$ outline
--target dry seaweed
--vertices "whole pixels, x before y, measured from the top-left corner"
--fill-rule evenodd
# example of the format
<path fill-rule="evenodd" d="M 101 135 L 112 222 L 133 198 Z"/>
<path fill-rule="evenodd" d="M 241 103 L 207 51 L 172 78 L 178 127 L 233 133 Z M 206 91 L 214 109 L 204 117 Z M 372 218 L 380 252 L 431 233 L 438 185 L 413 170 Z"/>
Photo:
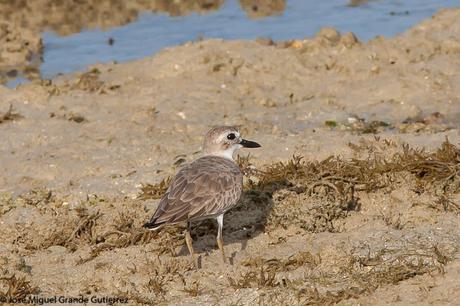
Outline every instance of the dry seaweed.
<path fill-rule="evenodd" d="M 45 188 L 39 188 L 37 189 L 33 189 L 26 193 L 19 196 L 18 200 L 23 202 L 28 205 L 36 206 L 40 204 L 42 204 L 46 205 L 51 202 L 55 200 L 55 198 L 53 195 L 52 191 Z"/>
<path fill-rule="evenodd" d="M 36 242 L 33 240 L 28 241 L 26 248 L 31 250 L 36 249 L 45 249 L 51 246 L 56 245 L 63 246 L 72 251 L 77 250 L 78 246 L 82 244 L 93 244 L 97 243 L 97 235 L 95 229 L 98 220 L 102 215 L 99 211 L 93 212 L 89 212 L 87 208 L 82 206 L 76 209 L 76 217 L 70 217 L 67 211 L 63 211 L 61 216 L 55 220 L 52 227 L 48 229 L 47 235 L 40 241 Z M 62 218 L 65 214 L 68 218 Z"/>
<path fill-rule="evenodd" d="M 238 155 L 236 159 L 236 162 L 243 173 L 247 176 L 253 175 L 258 173 L 258 171 L 255 167 L 251 162 L 251 157 L 249 154 L 245 156 L 239 155 Z"/>
<path fill-rule="evenodd" d="M 416 245 L 410 244 L 402 248 L 386 248 L 378 250 L 372 253 L 370 252 L 365 255 L 351 254 L 345 255 L 346 259 L 339 268 L 340 278 L 333 274 L 324 276 L 330 279 L 325 282 L 343 282 L 345 287 L 337 292 L 328 292 L 322 294 L 322 298 L 334 303 L 352 297 L 356 297 L 356 294 L 368 294 L 374 291 L 379 287 L 390 284 L 396 284 L 402 281 L 427 273 L 444 273 L 444 267 L 453 257 L 455 250 L 448 251 L 436 245 L 428 245 L 424 244 Z"/>
<path fill-rule="evenodd" d="M 100 92 L 104 86 L 104 82 L 99 79 L 100 73 L 100 71 L 96 68 L 94 68 L 82 74 L 81 74 L 76 83 L 71 86 L 71 89 L 79 89 L 84 91 L 93 92 Z"/>
<path fill-rule="evenodd" d="M 199 281 L 195 280 L 190 284 L 188 285 L 184 285 L 183 291 L 190 295 L 188 296 L 195 297 L 201 294 L 203 289 L 201 286 Z"/>
<path fill-rule="evenodd" d="M 79 218 L 79 221 L 76 227 L 66 241 L 66 244 L 70 244 L 75 243 L 75 240 L 78 239 L 85 241 L 89 243 L 96 243 L 96 236 L 93 230 L 96 224 L 97 219 L 101 218 L 101 213 L 98 211 L 94 213 L 89 213 L 86 208 L 82 207 L 82 208 L 77 209 L 77 214 Z"/>
<path fill-rule="evenodd" d="M 275 289 L 283 287 L 283 293 L 289 296 L 296 295 L 300 305 L 327 305 L 334 304 L 346 299 L 357 298 L 361 295 L 372 293 L 380 287 L 390 284 L 395 284 L 414 277 L 428 273 L 443 273 L 444 267 L 453 257 L 454 250 L 449 251 L 437 245 L 413 245 L 407 248 L 386 248 L 367 253 L 363 255 L 355 254 L 356 250 L 349 253 L 344 253 L 341 260 L 330 262 L 323 264 L 319 256 L 315 256 L 308 252 L 303 252 L 285 259 L 272 258 L 268 260 L 258 257 L 241 262 L 249 270 L 240 274 L 238 278 L 228 277 L 229 285 L 235 289 L 246 288 L 264 288 L 268 296 L 281 293 Z M 302 267 L 307 272 L 304 277 L 289 279 L 285 273 Z"/>
<path fill-rule="evenodd" d="M 159 295 L 164 296 L 165 292 L 166 294 L 166 289 L 164 288 L 165 284 L 164 276 L 160 275 L 157 274 L 150 278 L 148 284 L 146 285 L 146 289 L 150 292 L 154 293 L 158 296 Z"/>
<path fill-rule="evenodd" d="M 321 257 L 318 255 L 314 255 L 307 251 L 303 251 L 296 254 L 291 255 L 286 259 L 276 259 L 278 258 L 265 259 L 261 257 L 252 258 L 242 261 L 241 265 L 244 266 L 254 268 L 263 268 L 267 270 L 278 272 L 283 272 L 290 271 L 303 267 L 312 268 L 316 266 L 321 263 Z"/>
<path fill-rule="evenodd" d="M 158 183 L 154 185 L 150 184 L 142 184 L 141 191 L 139 195 L 138 194 L 138 198 L 142 200 L 153 199 L 160 199 L 166 191 L 169 186 L 171 179 L 171 177 L 167 177 Z"/>
<path fill-rule="evenodd" d="M 247 189 L 265 193 L 274 199 L 275 203 L 268 222 L 275 226 L 285 226 L 299 220 L 299 225 L 305 223 L 308 230 L 315 232 L 325 230 L 333 231 L 332 221 L 347 216 L 350 212 L 359 210 L 360 206 L 359 199 L 357 192 L 375 192 L 382 189 L 389 191 L 411 181 L 417 186 L 416 193 L 435 193 L 445 210 L 459 212 L 459 206 L 449 196 L 460 191 L 460 149 L 446 140 L 439 149 L 431 153 L 404 145 L 398 153 L 386 156 L 373 146 L 359 145 L 350 145 L 358 154 L 366 156 L 362 158 L 355 157 L 349 160 L 336 156 L 332 156 L 320 161 L 306 161 L 300 156 L 295 156 L 287 162 L 281 162 L 267 166 L 264 170 L 257 173 L 257 184 L 252 180 L 246 185 Z M 391 142 L 375 138 L 381 147 L 392 146 Z M 320 227 L 314 224 L 320 222 Z"/>
<path fill-rule="evenodd" d="M 12 195 L 9 193 L 5 192 L 1 192 L 0 195 L 0 217 L 5 214 L 16 206 L 17 202 L 13 200 Z"/>
<path fill-rule="evenodd" d="M 93 243 L 98 245 L 93 251 L 98 253 L 99 252 L 106 249 L 118 248 L 122 248 L 127 247 L 133 245 L 150 243 L 149 242 L 153 239 L 157 237 L 157 232 L 151 231 L 141 228 L 134 226 L 134 219 L 126 214 L 121 212 L 114 221 L 113 229 L 110 229 L 102 234 L 98 235 L 96 241 Z"/>
<path fill-rule="evenodd" d="M 423 180 L 426 184 L 425 192 L 431 185 L 450 185 L 458 190 L 458 185 L 452 184 L 459 181 L 460 165 L 460 149 L 446 140 L 439 149 L 432 153 L 427 153 L 421 149 L 412 148 L 407 145 L 402 145 L 402 152 L 385 158 L 369 149 L 367 158 L 346 160 L 340 157 L 331 156 L 322 161 L 304 161 L 300 156 L 294 156 L 287 164 L 279 163 L 273 166 L 269 166 L 262 174 L 259 185 L 264 186 L 274 182 L 282 183 L 287 187 L 300 183 L 306 187 L 312 189 L 317 185 L 329 186 L 332 191 L 347 190 L 342 186 L 349 185 L 356 186 L 355 190 L 364 190 L 368 192 L 372 192 L 389 185 L 388 177 L 398 175 L 405 176 L 407 172 L 414 175 L 416 179 Z"/>
<path fill-rule="evenodd" d="M 69 111 L 67 107 L 63 105 L 55 112 L 50 112 L 49 116 L 52 118 L 62 119 L 79 123 L 87 122 L 88 121 L 83 115 L 76 113 L 72 111 Z"/>
<path fill-rule="evenodd" d="M 82 115 L 76 113 L 70 112 L 65 114 L 64 113 L 64 118 L 68 120 L 69 121 L 73 121 L 77 123 L 81 123 L 87 121 L 87 119 Z"/>
<path fill-rule="evenodd" d="M 93 245 L 89 257 L 83 258 L 77 264 L 82 264 L 96 258 L 103 251 L 118 248 L 123 248 L 135 245 L 141 245 L 146 244 L 158 237 L 158 233 L 154 231 L 150 231 L 139 227 L 134 226 L 134 219 L 126 214 L 121 212 L 114 220 L 113 228 L 106 231 L 100 234 L 95 234 L 91 240 L 87 240 L 87 242 Z"/>
<path fill-rule="evenodd" d="M 380 216 L 384 222 L 387 226 L 396 230 L 400 230 L 403 229 L 406 224 L 405 223 L 402 219 L 402 214 L 400 213 L 395 213 L 391 211 L 387 213 L 380 211 Z"/>
<path fill-rule="evenodd" d="M 267 269 L 263 265 L 256 270 L 253 270 L 243 273 L 237 278 L 228 277 L 229 285 L 235 289 L 248 288 L 262 288 L 267 287 L 271 288 L 276 287 L 281 285 L 276 279 L 277 272 L 273 270 Z"/>
<path fill-rule="evenodd" d="M 439 210 L 446 212 L 454 212 L 458 214 L 460 213 L 460 203 L 456 203 L 455 201 L 451 199 L 445 194 L 440 194 L 434 203 L 430 205 L 430 207 Z"/>
<path fill-rule="evenodd" d="M 40 293 L 38 287 L 32 286 L 29 281 L 28 281 L 23 277 L 17 278 L 15 274 L 10 277 L 4 277 L 0 278 L 0 281 L 4 283 L 7 288 L 6 292 L 0 291 L 0 301 L 5 300 L 9 300 L 13 298 L 18 299 L 22 299 L 29 295 L 34 294 Z"/>

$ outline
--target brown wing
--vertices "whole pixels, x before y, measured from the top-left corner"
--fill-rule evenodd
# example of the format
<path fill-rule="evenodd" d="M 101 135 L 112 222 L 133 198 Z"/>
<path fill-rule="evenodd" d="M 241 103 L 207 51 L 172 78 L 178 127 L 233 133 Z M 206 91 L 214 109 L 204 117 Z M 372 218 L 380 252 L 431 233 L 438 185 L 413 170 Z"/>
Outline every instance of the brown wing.
<path fill-rule="evenodd" d="M 238 167 L 234 162 L 224 158 L 211 156 L 207 156 L 199 159 L 180 170 L 173 179 L 167 191 L 161 200 L 157 209 L 148 225 L 149 228 L 155 228 L 166 223 L 172 224 L 188 220 L 195 220 L 203 217 L 221 214 L 233 206 L 238 200 L 241 194 L 242 186 L 242 175 Z"/>

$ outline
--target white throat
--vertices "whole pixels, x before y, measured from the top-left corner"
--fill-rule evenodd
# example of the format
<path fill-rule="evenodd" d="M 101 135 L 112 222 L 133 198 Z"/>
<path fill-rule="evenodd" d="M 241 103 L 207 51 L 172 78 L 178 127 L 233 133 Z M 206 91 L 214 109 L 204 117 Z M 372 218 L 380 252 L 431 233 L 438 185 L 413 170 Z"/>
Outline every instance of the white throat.
<path fill-rule="evenodd" d="M 231 160 L 234 161 L 233 157 L 234 153 L 239 147 L 239 145 L 234 145 L 232 146 L 226 150 L 218 151 L 211 153 L 210 155 L 218 156 L 226 158 Z"/>

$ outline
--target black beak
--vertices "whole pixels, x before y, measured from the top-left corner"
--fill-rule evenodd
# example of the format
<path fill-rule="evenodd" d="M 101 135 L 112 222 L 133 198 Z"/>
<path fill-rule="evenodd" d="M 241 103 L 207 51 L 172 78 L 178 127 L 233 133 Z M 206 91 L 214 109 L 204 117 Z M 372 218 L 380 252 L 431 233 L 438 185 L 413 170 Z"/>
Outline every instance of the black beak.
<path fill-rule="evenodd" d="M 256 148 L 261 147 L 261 145 L 253 141 L 249 141 L 244 139 L 242 139 L 239 144 L 241 144 L 243 147 L 248 148 Z"/>

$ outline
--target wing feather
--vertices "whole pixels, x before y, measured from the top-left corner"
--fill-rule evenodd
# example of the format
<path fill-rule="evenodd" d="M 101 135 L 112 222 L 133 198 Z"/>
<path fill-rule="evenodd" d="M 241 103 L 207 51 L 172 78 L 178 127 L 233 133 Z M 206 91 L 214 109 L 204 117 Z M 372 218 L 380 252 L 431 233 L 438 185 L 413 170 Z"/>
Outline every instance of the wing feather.
<path fill-rule="evenodd" d="M 173 179 L 167 191 L 160 201 L 157 209 L 151 219 L 150 224 L 176 223 L 222 213 L 232 207 L 238 200 L 241 194 L 242 188 L 242 175 L 238 167 L 234 162 L 221 157 L 211 156 L 207 156 L 201 158 L 190 164 L 182 168 Z"/>

